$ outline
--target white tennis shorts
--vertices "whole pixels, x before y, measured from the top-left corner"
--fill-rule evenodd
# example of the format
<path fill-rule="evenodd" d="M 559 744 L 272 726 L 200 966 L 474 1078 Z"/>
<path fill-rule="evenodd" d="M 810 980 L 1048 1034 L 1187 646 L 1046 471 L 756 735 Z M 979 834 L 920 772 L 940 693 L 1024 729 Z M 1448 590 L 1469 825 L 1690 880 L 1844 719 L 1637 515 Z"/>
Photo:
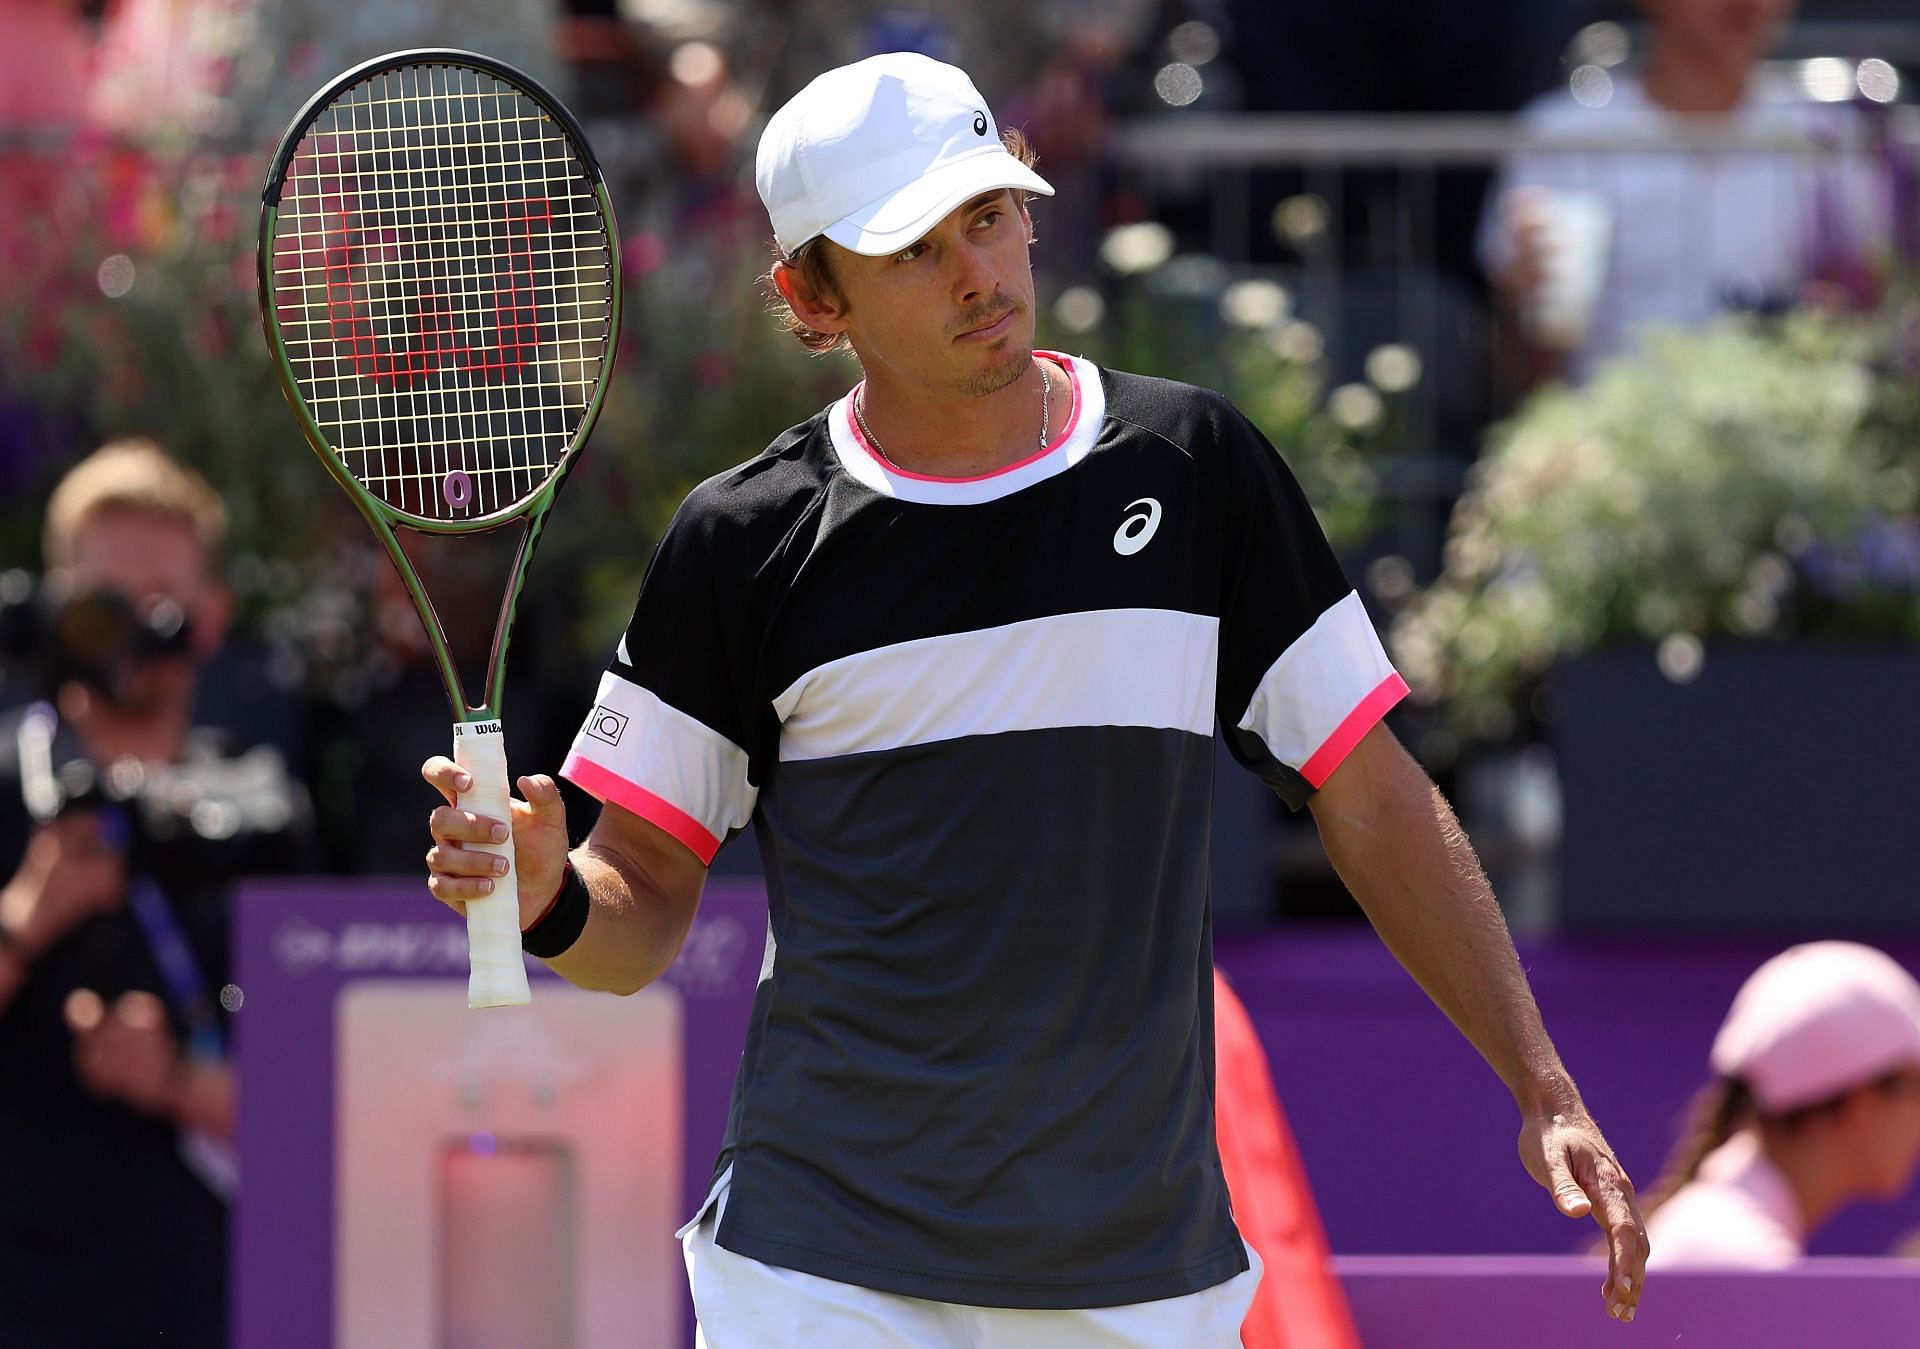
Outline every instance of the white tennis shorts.
<path fill-rule="evenodd" d="M 1003 1309 L 937 1302 L 877 1291 L 771 1265 L 725 1250 L 713 1239 L 728 1196 L 725 1177 L 698 1218 L 680 1231 L 697 1319 L 696 1349 L 1009 1349 L 1240 1349 L 1240 1330 L 1263 1270 L 1258 1256 L 1248 1247 L 1250 1269 L 1221 1284 L 1188 1295 L 1120 1306 L 1058 1310 Z"/>

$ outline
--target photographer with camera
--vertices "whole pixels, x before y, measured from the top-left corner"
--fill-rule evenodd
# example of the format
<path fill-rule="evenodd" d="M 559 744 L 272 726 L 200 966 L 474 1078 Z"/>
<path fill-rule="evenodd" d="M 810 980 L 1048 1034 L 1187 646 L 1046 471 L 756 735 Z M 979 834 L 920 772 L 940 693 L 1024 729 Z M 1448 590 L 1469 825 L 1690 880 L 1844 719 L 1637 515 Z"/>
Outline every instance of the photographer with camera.
<path fill-rule="evenodd" d="M 66 475 L 50 498 L 44 530 L 45 584 L 28 594 L 16 573 L 0 589 L 0 640 L 17 683 L 24 666 L 42 697 L 0 717 L 0 878 L 0 1038 L 0 1344 L 34 1346 L 225 1343 L 226 1195 L 233 1182 L 234 1078 L 225 1056 L 226 1015 L 239 1006 L 239 991 L 227 983 L 227 884 L 240 875 L 297 868 L 307 859 L 308 804 L 272 749 L 238 754 L 193 719 L 198 676 L 226 637 L 231 599 L 216 567 L 226 516 L 215 490 L 149 441 L 119 441 L 101 448 Z"/>

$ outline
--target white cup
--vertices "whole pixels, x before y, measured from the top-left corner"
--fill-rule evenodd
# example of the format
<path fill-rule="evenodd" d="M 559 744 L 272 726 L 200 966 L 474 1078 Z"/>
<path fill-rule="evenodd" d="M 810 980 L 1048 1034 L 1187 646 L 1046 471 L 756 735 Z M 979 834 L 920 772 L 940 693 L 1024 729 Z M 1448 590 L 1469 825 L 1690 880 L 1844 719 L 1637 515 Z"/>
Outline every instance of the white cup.
<path fill-rule="evenodd" d="M 1522 320 L 1531 338 L 1544 345 L 1569 350 L 1582 346 L 1587 338 L 1605 279 L 1612 231 L 1612 210 L 1605 196 L 1591 191 L 1533 189 L 1528 192 L 1528 207 L 1542 227 L 1545 251 L 1544 278 L 1523 308 Z"/>

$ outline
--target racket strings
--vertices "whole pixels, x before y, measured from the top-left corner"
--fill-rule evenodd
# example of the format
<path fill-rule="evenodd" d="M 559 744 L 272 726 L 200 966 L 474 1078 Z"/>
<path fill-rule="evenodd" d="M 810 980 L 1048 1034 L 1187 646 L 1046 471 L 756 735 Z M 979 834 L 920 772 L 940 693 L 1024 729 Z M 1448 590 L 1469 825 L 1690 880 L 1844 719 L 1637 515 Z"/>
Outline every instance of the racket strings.
<path fill-rule="evenodd" d="M 506 510 L 544 485 L 569 451 L 603 376 L 614 306 L 612 256 L 595 185 L 565 130 L 528 96 L 488 73 L 455 64 L 390 68 L 349 89 L 315 117 L 293 159 L 282 194 L 271 259 L 281 336 L 302 400 L 346 469 L 391 507 L 428 520 L 462 520 Z"/>

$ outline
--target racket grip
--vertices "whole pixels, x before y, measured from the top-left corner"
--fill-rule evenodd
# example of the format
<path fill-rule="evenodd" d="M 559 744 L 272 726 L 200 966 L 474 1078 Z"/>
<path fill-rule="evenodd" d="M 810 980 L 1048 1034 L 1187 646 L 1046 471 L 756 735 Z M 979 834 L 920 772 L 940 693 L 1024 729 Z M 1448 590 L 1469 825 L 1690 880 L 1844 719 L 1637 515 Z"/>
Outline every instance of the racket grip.
<path fill-rule="evenodd" d="M 520 941 L 520 917 L 512 835 L 502 844 L 464 844 L 508 859 L 508 873 L 494 879 L 493 893 L 465 904 L 470 956 L 469 1008 L 527 1004 L 531 998 Z M 472 788 L 458 797 L 458 805 L 479 815 L 511 823 L 512 815 L 503 733 L 499 721 L 455 723 L 453 760 L 471 776 Z"/>

